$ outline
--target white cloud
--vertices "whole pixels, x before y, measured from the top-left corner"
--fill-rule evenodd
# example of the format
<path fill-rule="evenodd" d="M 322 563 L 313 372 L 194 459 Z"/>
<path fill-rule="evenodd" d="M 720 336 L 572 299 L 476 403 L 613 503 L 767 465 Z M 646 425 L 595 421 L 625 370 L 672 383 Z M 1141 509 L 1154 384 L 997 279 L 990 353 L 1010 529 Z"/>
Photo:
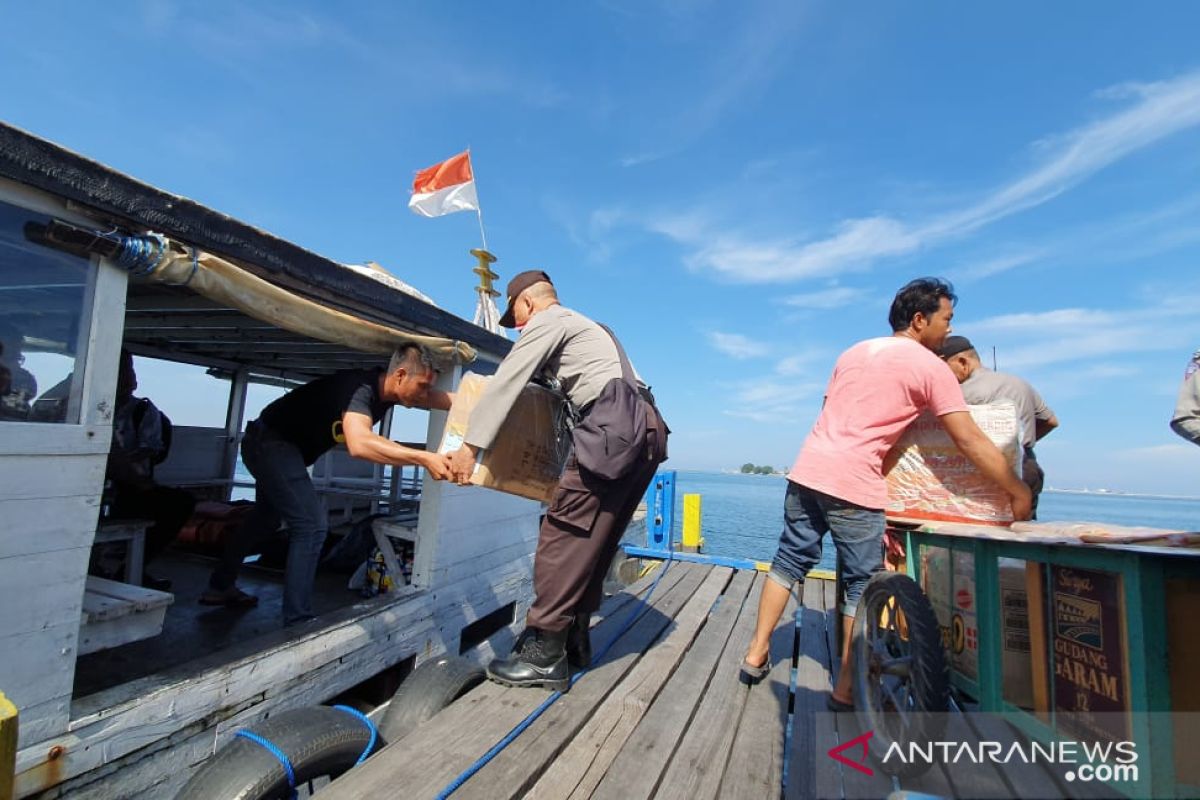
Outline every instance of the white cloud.
<path fill-rule="evenodd" d="M 776 374 L 782 376 L 811 375 L 815 372 L 822 373 L 827 372 L 829 357 L 828 351 L 817 348 L 808 348 L 789 355 L 777 361 L 774 370 Z"/>
<path fill-rule="evenodd" d="M 807 420 L 814 397 L 819 397 L 824 385 L 809 381 L 782 381 L 772 377 L 749 381 L 739 386 L 732 398 L 733 407 L 726 409 L 724 413 L 729 416 L 750 419 L 757 422 L 792 425 L 798 420 Z"/>
<path fill-rule="evenodd" d="M 848 287 L 832 287 L 828 289 L 799 294 L 795 294 L 782 298 L 779 302 L 790 307 L 802 309 L 821 310 L 828 310 L 848 306 L 866 295 L 864 289 Z"/>
<path fill-rule="evenodd" d="M 769 351 L 769 347 L 765 344 L 751 339 L 740 334 L 726 333 L 714 331 L 708 333 L 708 338 L 711 345 L 720 352 L 733 358 L 741 360 L 765 356 Z"/>
<path fill-rule="evenodd" d="M 857 269 L 865 270 L 873 258 L 903 255 L 918 248 L 920 241 L 900 223 L 883 217 L 846 221 L 836 237 L 806 244 L 786 239 L 772 239 L 746 234 L 713 233 L 712 226 L 684 227 L 675 222 L 683 218 L 672 218 L 674 224 L 652 223 L 651 228 L 691 247 L 692 251 L 685 259 L 690 268 L 712 271 L 737 281 L 760 283 L 783 282 L 805 278 L 826 277 Z"/>
<path fill-rule="evenodd" d="M 1133 106 L 1065 134 L 1042 141 L 1038 148 L 1045 153 L 1042 164 L 1016 179 L 991 191 L 972 205 L 914 224 L 883 215 L 841 221 L 832 235 L 818 240 L 768 239 L 746 233 L 713 233 L 711 229 L 696 231 L 651 226 L 691 249 L 687 263 L 738 281 L 760 283 L 790 281 L 866 269 L 874 260 L 905 255 L 964 235 L 1003 218 L 1051 200 L 1116 161 L 1177 132 L 1200 125 L 1200 71 L 1171 80 L 1138 86 Z"/>
<path fill-rule="evenodd" d="M 1041 249 L 1032 249 L 1019 252 L 1015 252 L 973 263 L 948 271 L 955 280 L 976 280 L 996 275 L 1036 261 L 1048 255 L 1048 251 Z"/>
<path fill-rule="evenodd" d="M 1180 291 L 1173 295 L 1164 296 L 1149 304 L 1141 304 L 1116 310 L 1079 308 L 1070 308 L 1002 315 L 975 321 L 963 320 L 956 324 L 955 331 L 970 338 L 982 353 L 996 346 L 1000 354 L 1000 370 L 1018 369 L 1105 358 L 1120 354 L 1170 351 L 1185 352 L 1200 333 L 1200 321 L 1193 312 L 1200 300 L 1200 296 Z"/>
<path fill-rule="evenodd" d="M 1195 445 L 1181 443 L 1175 443 L 1133 448 L 1118 452 L 1113 455 L 1117 458 L 1126 458 L 1138 460 L 1145 459 L 1173 459 L 1186 458 L 1193 461 L 1197 453 Z"/>

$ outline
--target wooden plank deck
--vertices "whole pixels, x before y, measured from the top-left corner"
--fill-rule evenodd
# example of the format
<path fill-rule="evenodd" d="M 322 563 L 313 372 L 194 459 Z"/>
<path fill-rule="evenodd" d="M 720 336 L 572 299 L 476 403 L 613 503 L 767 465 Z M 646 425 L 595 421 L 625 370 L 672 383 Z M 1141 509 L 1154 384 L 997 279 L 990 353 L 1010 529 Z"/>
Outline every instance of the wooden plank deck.
<path fill-rule="evenodd" d="M 597 653 L 616 637 L 606 655 L 510 744 L 457 788 L 453 798 L 602 798 L 626 800 L 630 798 L 885 798 L 897 789 L 944 797 L 979 795 L 1033 797 L 1055 785 L 1039 783 L 1045 776 L 1025 774 L 1012 781 L 988 766 L 952 775 L 938 767 L 913 780 L 897 781 L 877 771 L 870 776 L 828 758 L 827 750 L 862 734 L 850 716 L 827 713 L 826 701 L 837 662 L 835 625 L 840 624 L 832 582 L 812 578 L 804 585 L 802 605 L 794 597 L 771 639 L 773 671 L 757 686 L 745 687 L 736 675 L 756 620 L 761 573 L 673 561 L 654 586 L 654 574 L 607 601 L 595 618 L 592 636 Z M 549 697 L 547 691 L 508 688 L 487 682 L 405 737 L 316 793 L 317 800 L 349 800 L 364 797 L 434 798 Z"/>

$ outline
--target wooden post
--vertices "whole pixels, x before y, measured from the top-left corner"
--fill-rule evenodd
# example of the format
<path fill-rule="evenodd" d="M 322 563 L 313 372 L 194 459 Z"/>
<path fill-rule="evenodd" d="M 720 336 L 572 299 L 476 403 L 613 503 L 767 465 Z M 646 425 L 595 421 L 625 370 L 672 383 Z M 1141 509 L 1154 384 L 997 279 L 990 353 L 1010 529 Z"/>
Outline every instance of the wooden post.
<path fill-rule="evenodd" d="M 247 369 L 243 368 L 235 371 L 231 378 L 230 389 L 227 408 L 225 449 L 223 457 L 222 478 L 228 481 L 224 487 L 224 498 L 227 503 L 231 498 L 236 478 L 236 468 L 239 450 L 241 431 L 243 426 L 246 400 L 249 382 Z"/>
<path fill-rule="evenodd" d="M 0 691 L 0 800 L 8 800 L 14 797 L 15 765 L 18 737 L 18 712 L 15 706 Z"/>
<path fill-rule="evenodd" d="M 1043 564 L 1030 560 L 1026 560 L 1026 571 L 1027 615 L 1029 626 L 1029 635 L 1032 672 L 1034 711 L 1043 722 L 1050 723 L 1050 671 L 1049 636 L 1047 630 L 1047 613 L 1045 588 L 1046 574 Z"/>
<path fill-rule="evenodd" d="M 701 494 L 684 494 L 684 500 L 682 538 L 682 549 L 686 552 L 699 552 L 703 544 L 703 540 L 700 533 L 701 529 Z"/>

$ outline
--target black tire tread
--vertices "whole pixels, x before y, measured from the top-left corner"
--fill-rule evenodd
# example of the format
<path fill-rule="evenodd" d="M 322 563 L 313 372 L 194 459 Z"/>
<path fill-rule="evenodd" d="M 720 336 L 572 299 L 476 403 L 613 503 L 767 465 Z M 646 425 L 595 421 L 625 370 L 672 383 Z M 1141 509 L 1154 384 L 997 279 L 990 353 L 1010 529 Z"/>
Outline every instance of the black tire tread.
<path fill-rule="evenodd" d="M 387 742 L 396 742 L 451 703 L 484 681 L 486 677 L 483 669 L 473 662 L 461 657 L 443 656 L 423 662 L 403 682 L 394 695 L 380 723 L 380 732 Z"/>
<path fill-rule="evenodd" d="M 945 714 L 949 712 L 950 688 L 950 669 L 943 646 L 940 627 L 933 606 L 918 584 L 905 574 L 894 572 L 879 572 L 869 581 L 859 602 L 859 610 L 873 607 L 876 598 L 881 598 L 884 604 L 890 596 L 896 598 L 896 607 L 904 612 L 912 658 L 910 684 L 920 711 L 929 713 L 922 718 L 926 727 L 922 733 L 931 740 L 940 736 L 945 723 Z M 856 617 L 853 631 L 854 665 L 860 664 L 859 653 L 870 645 L 864 640 L 869 615 L 859 613 Z M 859 675 L 857 668 L 854 680 L 855 705 L 860 716 L 873 713 L 866 705 L 865 698 L 869 696 L 866 676 Z M 918 761 L 887 764 L 885 772 L 902 777 L 910 777 L 925 771 L 929 765 Z M 878 760 L 884 754 L 872 748 Z"/>
<path fill-rule="evenodd" d="M 320 776 L 336 777 L 354 765 L 370 741 L 370 731 L 361 720 L 343 711 L 328 707 L 317 706 L 287 710 L 274 715 L 248 729 L 277 745 L 291 762 L 298 786 Z M 259 744 L 236 736 L 200 767 L 176 796 L 176 800 L 262 800 L 288 796 L 290 790 L 283 765 Z"/>

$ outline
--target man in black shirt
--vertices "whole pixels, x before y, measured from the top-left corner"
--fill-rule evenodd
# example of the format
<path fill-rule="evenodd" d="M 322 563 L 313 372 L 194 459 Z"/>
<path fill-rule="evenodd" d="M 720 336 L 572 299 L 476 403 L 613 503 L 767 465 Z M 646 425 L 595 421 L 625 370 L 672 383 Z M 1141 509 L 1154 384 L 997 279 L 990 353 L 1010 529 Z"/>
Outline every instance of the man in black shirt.
<path fill-rule="evenodd" d="M 239 567 L 257 543 L 277 530 L 280 518 L 287 522 L 289 542 L 283 601 L 284 625 L 312 619 L 312 588 L 322 544 L 327 532 L 327 520 L 306 468 L 335 445 L 343 442 L 352 456 L 385 465 L 419 465 L 439 480 L 449 476 L 448 457 L 401 445 L 373 432 L 373 427 L 392 404 L 448 410 L 452 396 L 432 387 L 436 371 L 418 346 L 408 345 L 394 355 L 387 369 L 342 371 L 301 386 L 268 405 L 257 420 L 248 425 L 241 447 L 243 462 L 256 480 L 256 505 L 234 536 L 227 540 L 222 560 L 210 578 L 209 589 L 199 597 L 202 605 L 254 606 L 258 598 L 240 591 L 235 584 Z"/>

